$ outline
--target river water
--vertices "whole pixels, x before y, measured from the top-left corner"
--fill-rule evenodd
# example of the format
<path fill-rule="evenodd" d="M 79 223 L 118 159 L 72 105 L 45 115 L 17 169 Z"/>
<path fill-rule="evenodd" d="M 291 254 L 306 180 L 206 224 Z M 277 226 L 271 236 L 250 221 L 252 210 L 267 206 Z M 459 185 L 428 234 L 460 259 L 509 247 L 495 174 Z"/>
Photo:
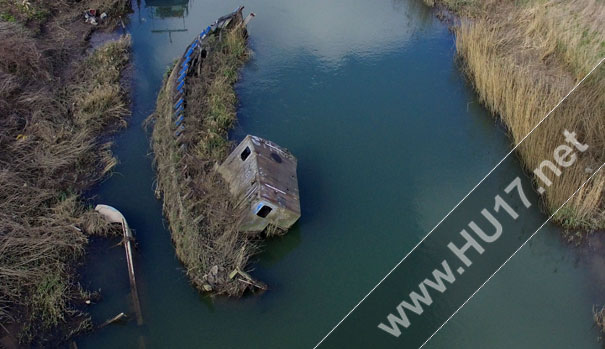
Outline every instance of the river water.
<path fill-rule="evenodd" d="M 165 0 L 137 1 L 128 29 L 133 39 L 134 74 L 132 87 L 133 113 L 129 127 L 117 136 L 114 151 L 120 162 L 114 175 L 95 189 L 95 202 L 109 204 L 123 211 L 139 242 L 134 261 L 145 324 L 138 327 L 135 320 L 110 326 L 75 339 L 80 348 L 164 347 L 251 348 L 307 348 L 315 345 L 510 149 L 510 143 L 502 126 L 482 107 L 454 61 L 454 35 L 419 0 L 343 1 L 308 0 L 304 2 L 269 0 L 245 1 L 246 9 L 258 15 L 249 25 L 252 58 L 244 67 L 236 89 L 240 101 L 237 126 L 231 137 L 236 141 L 251 133 L 274 141 L 297 155 L 302 217 L 288 235 L 268 241 L 262 254 L 255 258 L 253 275 L 271 285 L 267 293 L 237 300 L 203 297 L 191 287 L 176 256 L 162 217 L 161 204 L 153 195 L 154 179 L 148 137 L 140 123 L 152 112 L 165 70 L 200 30 L 241 3 L 235 1 Z M 558 228 L 548 225 L 499 272 L 425 347 L 430 348 L 571 348 L 598 348 L 597 333 L 592 321 L 591 307 L 605 289 L 595 284 L 596 272 L 561 240 Z M 95 324 L 122 312 L 131 312 L 128 280 L 123 249 L 113 240 L 93 241 L 83 273 L 85 288 L 100 290 L 104 300 L 89 307 Z M 519 165 L 511 170 L 511 176 L 523 175 Z"/>

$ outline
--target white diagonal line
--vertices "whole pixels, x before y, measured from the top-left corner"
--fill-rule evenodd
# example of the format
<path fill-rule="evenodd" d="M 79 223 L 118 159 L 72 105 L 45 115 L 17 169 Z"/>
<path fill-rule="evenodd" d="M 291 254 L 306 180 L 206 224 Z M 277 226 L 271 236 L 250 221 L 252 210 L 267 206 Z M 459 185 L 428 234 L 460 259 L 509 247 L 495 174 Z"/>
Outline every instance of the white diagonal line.
<path fill-rule="evenodd" d="M 498 267 L 496 271 L 490 275 L 488 279 L 460 306 L 439 328 L 419 347 L 419 349 L 423 347 L 452 317 L 457 314 L 460 309 L 465 305 L 466 305 L 469 300 L 474 297 L 477 292 L 488 282 L 489 282 L 494 275 L 511 259 L 515 256 L 518 251 L 525 246 L 542 227 L 551 220 L 554 215 L 581 189 L 593 178 L 593 176 L 601 170 L 605 164 L 604 162 L 574 193 L 555 211 L 548 218 L 516 251 L 509 257 L 506 259 L 500 267 Z"/>
<path fill-rule="evenodd" d="M 587 75 L 578 82 L 535 126 L 531 129 L 529 133 L 520 140 L 486 175 L 445 215 L 410 251 L 361 299 L 313 348 L 315 349 L 347 318 L 352 312 L 356 310 L 359 305 L 364 302 L 367 297 L 408 257 L 446 218 L 483 182 L 507 157 L 514 152 L 527 137 L 552 114 L 569 95 L 576 90 L 579 85 L 589 76 L 594 72 L 594 70 L 605 60 L 605 56 L 589 71 Z"/>

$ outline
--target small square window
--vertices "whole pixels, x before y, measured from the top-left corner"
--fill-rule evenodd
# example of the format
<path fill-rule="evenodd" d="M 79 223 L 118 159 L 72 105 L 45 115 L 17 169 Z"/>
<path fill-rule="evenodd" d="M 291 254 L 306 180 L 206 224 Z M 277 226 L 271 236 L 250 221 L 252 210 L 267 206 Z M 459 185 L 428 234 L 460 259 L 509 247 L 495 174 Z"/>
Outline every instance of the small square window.
<path fill-rule="evenodd" d="M 249 147 L 246 147 L 243 152 L 242 152 L 240 156 L 242 161 L 245 161 L 251 153 L 251 151 Z"/>
<path fill-rule="evenodd" d="M 263 205 L 260 210 L 256 213 L 258 217 L 266 218 L 268 215 L 272 210 L 271 206 Z"/>

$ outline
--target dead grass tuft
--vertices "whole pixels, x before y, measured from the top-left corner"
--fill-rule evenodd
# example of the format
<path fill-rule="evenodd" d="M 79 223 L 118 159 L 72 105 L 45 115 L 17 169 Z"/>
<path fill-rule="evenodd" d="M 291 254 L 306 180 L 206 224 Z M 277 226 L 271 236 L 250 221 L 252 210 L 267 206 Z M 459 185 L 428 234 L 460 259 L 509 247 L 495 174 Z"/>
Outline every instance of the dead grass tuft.
<path fill-rule="evenodd" d="M 464 68 L 484 104 L 495 114 L 499 115 L 506 125 L 513 141 L 517 144 L 605 54 L 605 27 L 598 25 L 605 17 L 605 7 L 602 2 L 583 0 L 574 2 L 529 0 L 522 3 L 510 1 L 487 1 L 479 5 L 467 5 L 473 9 L 461 8 L 460 13 L 474 13 L 469 17 L 464 17 L 456 31 L 456 46 Z M 580 158 L 579 162 L 555 180 L 544 196 L 545 207 L 552 212 L 562 205 L 587 178 L 589 169 L 596 170 L 605 160 L 605 120 L 603 116 L 605 109 L 605 97 L 602 92 L 605 75 L 605 69 L 601 66 L 518 148 L 518 153 L 527 169 L 532 172 L 543 159 L 552 159 L 553 150 L 560 144 L 564 143 L 561 134 L 564 129 L 577 132 L 579 141 L 589 144 L 589 151 Z M 567 229 L 587 231 L 605 229 L 605 206 L 603 198 L 605 175 L 602 171 L 576 195 L 568 203 L 553 219 Z"/>
<path fill-rule="evenodd" d="M 120 73 L 128 61 L 129 37 L 104 45 L 84 60 L 59 62 L 54 54 L 47 55 L 42 42 L 22 25 L 0 23 L 0 136 L 0 241 L 0 323 L 15 325 L 22 345 L 50 345 L 46 340 L 51 332 L 55 340 L 60 340 L 90 325 L 85 315 L 75 309 L 74 304 L 83 294 L 75 276 L 75 267 L 83 253 L 89 234 L 106 235 L 112 233 L 112 228 L 80 201 L 79 193 L 102 178 L 116 163 L 108 143 L 101 142 L 99 136 L 124 123 L 128 110 L 124 96 L 125 92 L 120 87 Z M 70 62 L 76 74 L 63 74 Z"/>
<path fill-rule="evenodd" d="M 605 333 L 605 307 L 601 307 L 600 310 L 597 306 L 593 306 L 593 318 L 595 323 L 601 332 L 601 333 Z"/>

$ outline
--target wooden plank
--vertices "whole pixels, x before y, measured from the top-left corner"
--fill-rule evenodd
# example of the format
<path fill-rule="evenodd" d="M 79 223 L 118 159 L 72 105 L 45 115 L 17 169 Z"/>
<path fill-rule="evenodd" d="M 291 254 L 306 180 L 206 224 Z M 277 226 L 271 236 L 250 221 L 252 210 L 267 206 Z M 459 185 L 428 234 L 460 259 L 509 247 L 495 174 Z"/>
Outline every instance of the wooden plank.
<path fill-rule="evenodd" d="M 106 220 L 112 223 L 119 223 L 122 225 L 123 235 L 123 241 L 125 249 L 128 273 L 131 290 L 131 294 L 136 317 L 138 325 L 143 325 L 143 319 L 136 283 L 132 249 L 132 241 L 135 239 L 129 227 L 124 216 L 118 210 L 111 206 L 99 204 L 95 207 L 95 211 L 102 215 Z"/>

